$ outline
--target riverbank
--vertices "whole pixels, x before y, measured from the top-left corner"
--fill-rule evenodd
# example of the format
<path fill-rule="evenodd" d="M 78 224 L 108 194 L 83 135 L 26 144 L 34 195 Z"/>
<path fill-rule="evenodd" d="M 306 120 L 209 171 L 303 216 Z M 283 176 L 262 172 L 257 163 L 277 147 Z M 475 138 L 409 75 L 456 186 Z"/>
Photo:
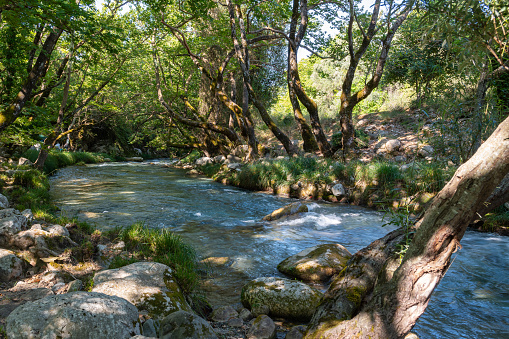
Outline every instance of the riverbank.
<path fill-rule="evenodd" d="M 292 158 L 280 156 L 275 158 L 267 157 L 248 163 L 243 163 L 240 157 L 232 154 L 227 157 L 221 156 L 213 158 L 189 156 L 176 163 L 176 167 L 187 169 L 190 174 L 202 174 L 220 183 L 255 191 L 262 191 L 286 197 L 310 200 L 322 200 L 337 203 L 357 205 L 417 218 L 424 210 L 431 200 L 451 178 L 457 168 L 454 164 L 436 159 L 416 157 L 410 162 L 398 162 L 397 159 L 375 158 L 370 161 L 364 161 L 358 158 L 345 162 L 333 159 L 323 159 L 311 154 Z M 477 230 L 483 232 L 493 232 L 503 235 L 509 235 L 509 207 L 502 206 L 471 226 Z"/>

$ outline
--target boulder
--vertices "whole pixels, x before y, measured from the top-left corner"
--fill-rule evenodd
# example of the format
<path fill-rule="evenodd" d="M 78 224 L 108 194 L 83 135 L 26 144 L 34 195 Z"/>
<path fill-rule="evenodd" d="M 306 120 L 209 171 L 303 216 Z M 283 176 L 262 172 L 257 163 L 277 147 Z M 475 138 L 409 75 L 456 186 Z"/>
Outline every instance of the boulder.
<path fill-rule="evenodd" d="M 64 236 L 69 237 L 70 235 L 68 230 L 64 227 L 60 225 L 54 224 L 53 224 L 45 227 L 43 227 L 43 229 L 51 234 L 57 235 L 60 236 Z"/>
<path fill-rule="evenodd" d="M 250 308 L 257 305 L 267 305 L 270 309 L 270 315 L 283 318 L 304 321 L 309 321 L 320 301 L 322 295 L 318 290 L 300 282 L 288 279 L 272 277 L 263 277 L 254 280 L 243 286 L 241 293 L 241 300 L 244 306 Z"/>
<path fill-rule="evenodd" d="M 21 214 L 17 209 L 10 208 L 0 210 L 0 246 L 4 245 L 8 245 L 13 236 L 27 227 L 28 221 L 26 217 Z"/>
<path fill-rule="evenodd" d="M 269 214 L 265 216 L 262 220 L 266 221 L 270 221 L 275 220 L 280 218 L 298 213 L 308 212 L 308 207 L 300 202 L 295 202 L 276 210 Z"/>
<path fill-rule="evenodd" d="M 138 262 L 120 268 L 107 270 L 96 273 L 93 280 L 94 284 L 93 292 L 98 292 L 123 298 L 134 304 L 138 309 L 147 311 L 150 316 L 154 318 L 162 318 L 176 311 L 182 310 L 191 312 L 192 311 L 178 285 L 173 278 L 171 268 L 163 264 L 154 262 Z"/>
<path fill-rule="evenodd" d="M 224 322 L 229 320 L 233 318 L 237 318 L 239 315 L 237 311 L 230 306 L 222 306 L 224 307 L 220 307 L 213 311 L 212 316 L 211 314 L 211 319 L 216 322 Z"/>
<path fill-rule="evenodd" d="M 0 282 L 6 282 L 18 278 L 22 275 L 23 271 L 23 260 L 17 257 L 14 252 L 4 249 L 0 249 Z"/>
<path fill-rule="evenodd" d="M 233 154 L 231 154 L 227 156 L 225 162 L 227 164 L 236 163 L 240 163 L 242 162 L 242 158 Z"/>
<path fill-rule="evenodd" d="M 213 163 L 213 159 L 209 157 L 201 157 L 196 160 L 195 163 L 198 166 L 202 166 L 206 165 L 211 164 Z"/>
<path fill-rule="evenodd" d="M 332 192 L 334 196 L 338 197 L 342 197 L 346 196 L 346 191 L 344 187 L 341 183 L 337 183 L 339 184 L 335 184 L 331 189 Z"/>
<path fill-rule="evenodd" d="M 148 337 L 153 337 L 157 338 L 157 332 L 156 325 L 158 328 L 159 324 L 157 323 L 152 319 L 147 319 L 143 324 L 142 329 L 143 334 Z"/>
<path fill-rule="evenodd" d="M 352 255 L 346 248 L 338 244 L 322 244 L 304 250 L 282 261 L 277 267 L 279 271 L 289 276 L 306 281 L 327 281 L 334 275 L 340 272 L 347 264 Z"/>
<path fill-rule="evenodd" d="M 388 140 L 383 146 L 383 147 L 387 153 L 391 154 L 400 150 L 401 144 L 400 140 L 396 139 L 390 139 L 392 140 Z"/>
<path fill-rule="evenodd" d="M 276 327 L 272 319 L 266 315 L 259 315 L 254 321 L 252 326 L 248 332 L 246 339 L 272 339 L 276 337 Z"/>
<path fill-rule="evenodd" d="M 159 333 L 159 338 L 169 339 L 171 338 L 194 339 L 217 339 L 217 336 L 211 326 L 207 321 L 193 313 L 182 311 L 177 311 L 167 316 L 161 321 Z"/>
<path fill-rule="evenodd" d="M 6 329 L 7 337 L 11 339 L 42 338 L 57 338 L 90 339 L 98 338 L 119 339 L 129 338 L 140 333 L 138 318 L 138 311 L 135 306 L 124 299 L 99 293 L 79 292 L 51 296 L 32 302 L 25 303 L 14 310 L 6 319 Z"/>

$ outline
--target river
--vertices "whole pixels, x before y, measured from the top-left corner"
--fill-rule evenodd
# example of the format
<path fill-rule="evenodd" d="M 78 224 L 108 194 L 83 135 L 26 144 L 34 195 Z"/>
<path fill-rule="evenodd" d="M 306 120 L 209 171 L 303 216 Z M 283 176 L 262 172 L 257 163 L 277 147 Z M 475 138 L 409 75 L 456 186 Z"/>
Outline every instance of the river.
<path fill-rule="evenodd" d="M 222 264 L 214 268 L 204 282 L 204 289 L 211 303 L 216 305 L 240 302 L 240 290 L 243 284 L 252 279 L 263 276 L 282 276 L 275 268 L 280 261 L 304 249 L 318 244 L 340 243 L 353 253 L 389 232 L 393 228 L 383 227 L 382 213 L 358 207 L 325 203 L 307 202 L 310 212 L 278 222 L 260 222 L 263 216 L 291 202 L 292 200 L 262 193 L 254 193 L 216 183 L 207 178 L 186 176 L 184 171 L 167 167 L 168 162 L 156 161 L 141 163 L 112 163 L 64 168 L 51 178 L 52 196 L 65 215 L 95 224 L 100 229 L 129 225 L 140 221 L 153 228 L 168 228 L 194 247 L 202 258 L 217 257 Z M 447 338 L 509 338 L 509 238 L 492 234 L 467 231 L 461 243 L 463 248 L 455 257 L 453 264 L 434 293 L 426 311 L 412 330 L 422 339 Z"/>

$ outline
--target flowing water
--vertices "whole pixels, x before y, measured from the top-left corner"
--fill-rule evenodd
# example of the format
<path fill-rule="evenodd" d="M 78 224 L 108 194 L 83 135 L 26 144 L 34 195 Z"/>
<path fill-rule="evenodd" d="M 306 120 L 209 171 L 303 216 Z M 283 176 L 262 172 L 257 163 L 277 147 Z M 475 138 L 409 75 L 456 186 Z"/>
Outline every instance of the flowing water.
<path fill-rule="evenodd" d="M 52 179 L 52 195 L 64 213 L 95 224 L 102 229 L 128 225 L 140 221 L 153 228 L 169 228 L 194 247 L 202 258 L 211 258 L 211 272 L 204 282 L 204 288 L 211 303 L 218 305 L 238 302 L 242 285 L 252 279 L 263 276 L 282 276 L 275 268 L 280 261 L 304 249 L 318 244 L 340 243 L 353 253 L 389 232 L 391 228 L 383 226 L 381 213 L 358 207 L 320 203 L 308 203 L 311 212 L 281 221 L 261 222 L 263 216 L 291 202 L 291 200 L 261 193 L 254 193 L 222 185 L 205 178 L 186 176 L 184 171 L 167 167 L 165 162 L 157 161 L 152 163 L 113 163 L 61 169 Z M 414 329 L 421 339 L 448 338 L 509 338 L 509 237 L 467 231 L 462 241 L 463 248 L 457 255 L 453 264 L 435 292 L 425 313 L 419 320 Z"/>

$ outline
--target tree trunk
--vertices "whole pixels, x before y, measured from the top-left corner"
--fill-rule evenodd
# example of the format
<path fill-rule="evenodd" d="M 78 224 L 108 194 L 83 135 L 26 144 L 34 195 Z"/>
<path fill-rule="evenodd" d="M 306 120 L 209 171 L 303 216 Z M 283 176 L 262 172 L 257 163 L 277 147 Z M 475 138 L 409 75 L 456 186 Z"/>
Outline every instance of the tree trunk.
<path fill-rule="evenodd" d="M 445 274 L 451 263 L 450 258 L 461 247 L 460 242 L 469 224 L 475 217 L 477 212 L 509 172 L 509 118 L 507 118 L 480 148 L 473 157 L 458 169 L 451 180 L 436 196 L 419 223 L 414 238 L 399 267 L 391 274 L 380 275 L 371 293 L 364 298 L 360 311 L 350 320 L 343 320 L 331 317 L 327 318 L 322 316 L 322 321 L 308 331 L 306 338 L 402 338 L 409 332 L 425 309 L 435 288 Z M 386 273 L 389 265 L 384 266 Z"/>
<path fill-rule="evenodd" d="M 6 108 L 0 112 L 0 133 L 2 131 L 15 121 L 20 114 L 24 106 L 32 97 L 32 93 L 36 88 L 40 80 L 44 75 L 49 64 L 50 58 L 56 44 L 63 30 L 59 30 L 51 32 L 46 39 L 36 61 L 25 82 L 15 100 Z"/>

